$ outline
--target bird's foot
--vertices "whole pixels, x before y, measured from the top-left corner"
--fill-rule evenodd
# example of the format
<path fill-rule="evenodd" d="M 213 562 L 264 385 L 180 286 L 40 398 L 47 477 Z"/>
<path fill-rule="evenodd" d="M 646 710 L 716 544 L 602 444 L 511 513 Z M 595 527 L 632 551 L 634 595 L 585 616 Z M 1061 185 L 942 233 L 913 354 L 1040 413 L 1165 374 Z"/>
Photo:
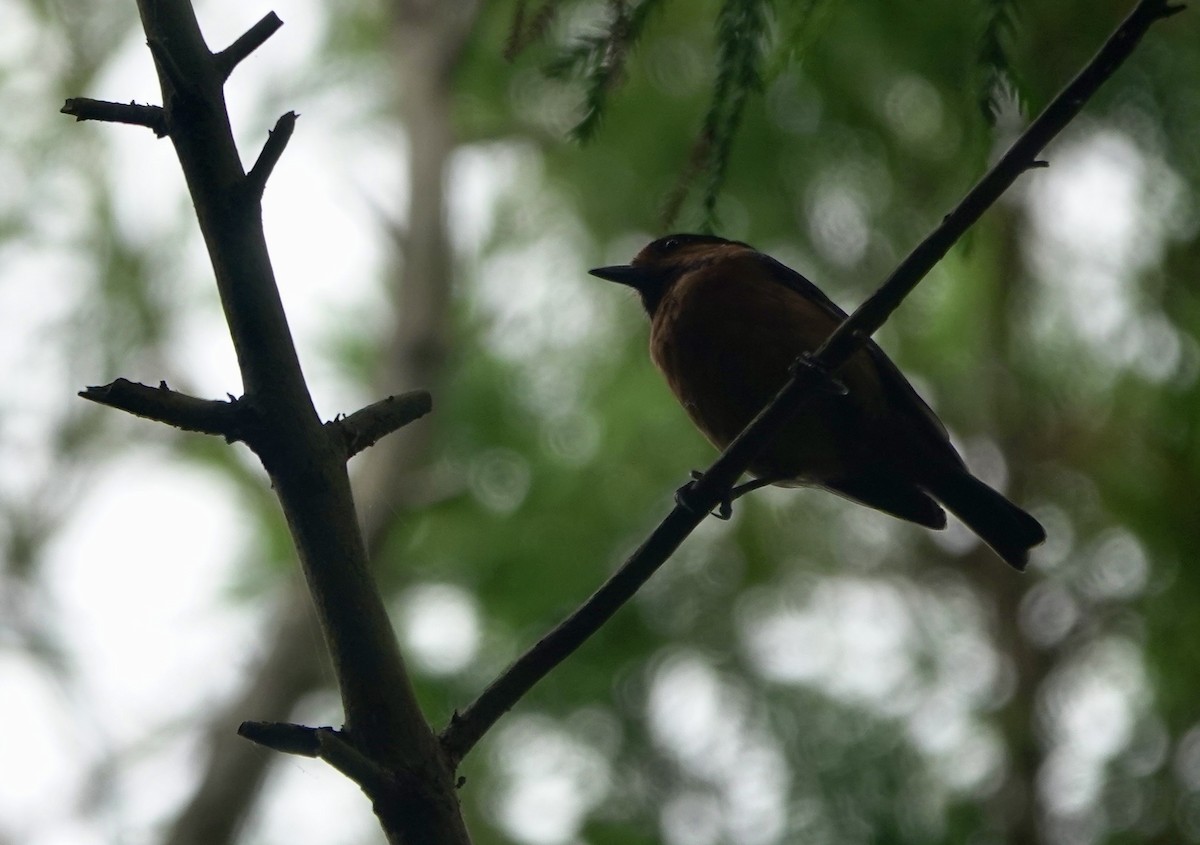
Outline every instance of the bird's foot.
<path fill-rule="evenodd" d="M 716 508 L 710 511 L 711 515 L 722 520 L 729 520 L 732 515 L 732 502 L 752 491 L 776 482 L 781 479 L 771 478 L 759 478 L 733 487 L 727 492 L 718 503 Z M 699 508 L 692 500 L 696 482 L 703 478 L 703 473 L 697 470 L 691 470 L 689 481 L 677 489 L 674 496 L 676 504 L 694 513 L 699 512 Z"/>
<path fill-rule="evenodd" d="M 800 355 L 792 364 L 789 369 L 793 374 L 802 369 L 808 370 L 815 378 L 817 388 L 836 395 L 846 395 L 849 391 L 844 382 L 835 375 L 834 371 L 816 359 L 812 353 L 806 352 Z"/>
<path fill-rule="evenodd" d="M 693 501 L 696 482 L 703 478 L 703 473 L 697 470 L 690 470 L 690 480 L 676 490 L 674 497 L 676 504 L 693 513 L 701 512 L 699 506 Z M 728 520 L 732 514 L 732 495 L 726 495 L 710 513 L 719 519 Z"/>

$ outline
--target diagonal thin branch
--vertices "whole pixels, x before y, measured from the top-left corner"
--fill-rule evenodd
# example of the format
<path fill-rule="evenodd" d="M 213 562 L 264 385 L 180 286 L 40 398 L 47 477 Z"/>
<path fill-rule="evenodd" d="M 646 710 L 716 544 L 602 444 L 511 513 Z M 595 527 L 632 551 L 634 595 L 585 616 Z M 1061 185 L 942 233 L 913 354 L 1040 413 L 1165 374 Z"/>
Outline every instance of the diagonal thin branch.
<path fill-rule="evenodd" d="M 1185 9 L 1162 0 L 1140 0 L 1136 7 L 1107 40 L 1098 53 L 1054 99 L 944 220 L 940 226 L 915 248 L 885 281 L 879 290 L 842 325 L 818 352 L 818 357 L 828 348 L 844 343 L 851 333 L 873 334 L 921 279 L 949 250 L 954 244 L 1026 169 L 1047 166 L 1037 157 L 1050 141 L 1077 115 L 1088 100 L 1131 54 L 1151 25 Z"/>
<path fill-rule="evenodd" d="M 227 79 L 238 64 L 246 58 L 283 26 L 283 22 L 274 11 L 271 11 L 225 49 L 215 54 L 216 65 L 222 79 Z"/>
<path fill-rule="evenodd" d="M 130 124 L 150 128 L 159 139 L 170 134 L 165 110 L 160 106 L 134 103 L 119 103 L 78 97 L 67 99 L 59 112 L 76 117 L 76 122 L 90 120 Z"/>
<path fill-rule="evenodd" d="M 90 386 L 77 394 L 83 398 L 145 418 L 165 423 L 183 430 L 223 436 L 230 442 L 244 439 L 246 409 L 233 396 L 227 401 L 201 399 L 170 390 L 164 381 L 157 388 L 119 378 L 109 384 L 102 386 Z"/>
<path fill-rule="evenodd" d="M 784 427 L 807 393 L 848 360 L 953 245 L 1024 171 L 1041 165 L 1037 158 L 1044 146 L 1069 123 L 1087 101 L 1132 52 L 1152 24 L 1183 9 L 1161 0 L 1141 0 L 1088 65 L 1067 85 L 1000 160 L 941 223 L 890 275 L 881 288 L 848 317 L 814 354 L 798 361 L 788 382 L 704 474 L 686 488 L 686 495 L 624 564 L 585 603 L 508 667 L 461 714 L 456 712 L 440 737 L 447 756 L 456 765 L 507 710 L 609 619 L 664 562 L 729 491 L 757 453 Z"/>
<path fill-rule="evenodd" d="M 428 414 L 432 408 L 432 397 L 428 391 L 418 390 L 395 396 L 391 396 L 367 406 L 346 417 L 326 423 L 326 427 L 343 443 L 347 459 L 373 445 L 385 436 Z"/>

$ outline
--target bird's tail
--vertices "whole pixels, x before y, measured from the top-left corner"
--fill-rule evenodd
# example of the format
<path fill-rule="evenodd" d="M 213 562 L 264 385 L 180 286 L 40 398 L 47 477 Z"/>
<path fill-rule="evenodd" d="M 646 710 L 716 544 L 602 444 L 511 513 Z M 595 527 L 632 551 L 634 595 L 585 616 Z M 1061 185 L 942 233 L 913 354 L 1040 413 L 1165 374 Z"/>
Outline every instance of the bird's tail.
<path fill-rule="evenodd" d="M 1018 570 L 1024 570 L 1028 561 L 1029 549 L 1043 542 L 1046 538 L 1045 530 L 1037 520 L 999 493 L 963 469 L 956 468 L 938 474 L 928 485 L 929 492 L 960 519 L 1004 560 Z"/>

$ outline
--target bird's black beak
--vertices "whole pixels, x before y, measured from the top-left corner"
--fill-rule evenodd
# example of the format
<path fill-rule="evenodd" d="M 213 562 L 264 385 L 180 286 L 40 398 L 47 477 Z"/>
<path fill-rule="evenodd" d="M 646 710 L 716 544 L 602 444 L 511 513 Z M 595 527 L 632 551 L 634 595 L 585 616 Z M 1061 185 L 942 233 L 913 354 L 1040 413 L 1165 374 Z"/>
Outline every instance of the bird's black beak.
<path fill-rule="evenodd" d="M 631 265 L 616 265 L 614 266 L 602 267 L 589 270 L 588 273 L 599 278 L 629 286 L 640 291 L 648 283 L 654 280 L 656 273 L 650 268 Z"/>
<path fill-rule="evenodd" d="M 631 287 L 637 292 L 648 315 L 653 318 L 670 280 L 659 268 L 640 265 L 618 265 L 592 269 L 588 271 L 591 275 Z"/>

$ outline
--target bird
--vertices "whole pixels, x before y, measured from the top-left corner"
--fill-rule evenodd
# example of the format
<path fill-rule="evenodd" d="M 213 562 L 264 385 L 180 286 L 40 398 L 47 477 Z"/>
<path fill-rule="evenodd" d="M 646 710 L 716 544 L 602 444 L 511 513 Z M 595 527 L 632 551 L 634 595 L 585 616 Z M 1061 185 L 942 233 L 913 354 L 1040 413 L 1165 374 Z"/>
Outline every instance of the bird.
<path fill-rule="evenodd" d="M 655 240 L 639 251 L 630 264 L 594 268 L 590 275 L 635 289 L 651 322 L 650 357 L 697 428 L 718 450 L 724 450 L 786 382 L 797 359 L 816 350 L 848 315 L 805 276 L 745 243 L 705 234 L 672 234 Z M 811 390 L 784 429 L 752 461 L 748 470 L 755 479 L 734 491 L 769 485 L 818 487 L 904 520 L 934 529 L 945 528 L 947 508 L 1009 565 L 1022 571 L 1028 563 L 1029 550 L 1046 540 L 1045 530 L 1036 519 L 969 472 L 939 418 L 876 342 L 867 340 L 836 373 L 835 389 Z"/>

